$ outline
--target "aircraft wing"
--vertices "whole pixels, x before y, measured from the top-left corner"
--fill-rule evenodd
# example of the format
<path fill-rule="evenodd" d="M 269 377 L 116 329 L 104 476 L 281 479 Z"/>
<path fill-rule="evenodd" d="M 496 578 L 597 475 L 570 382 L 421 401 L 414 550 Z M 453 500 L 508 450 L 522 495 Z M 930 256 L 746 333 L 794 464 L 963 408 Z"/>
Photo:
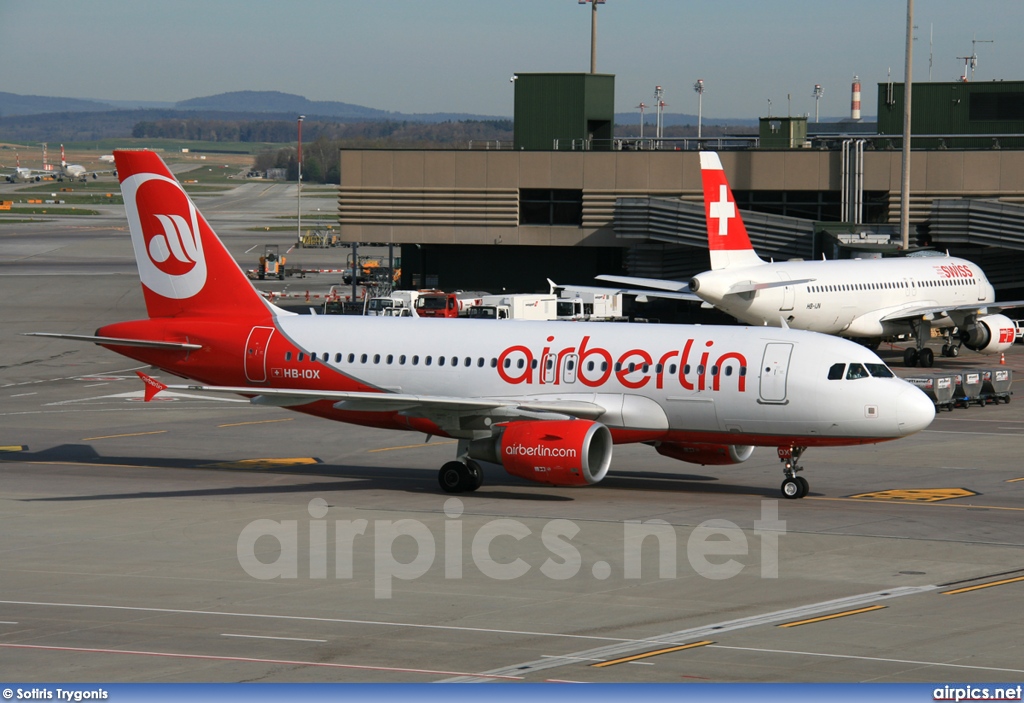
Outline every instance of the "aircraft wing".
<path fill-rule="evenodd" d="M 818 279 L 808 278 L 807 279 L 787 280 L 781 280 L 757 283 L 753 282 L 737 283 L 730 287 L 725 294 L 736 294 L 760 290 L 809 283 Z"/>
<path fill-rule="evenodd" d="M 577 286 L 561 286 L 571 290 L 620 293 L 637 296 L 642 303 L 644 298 L 656 298 L 673 299 L 700 302 L 701 298 L 689 291 L 689 283 L 642 278 L 623 277 L 606 275 L 599 275 L 596 279 L 616 283 L 622 283 L 629 286 L 646 286 L 658 289 L 656 291 L 634 288 L 608 288 Z"/>
<path fill-rule="evenodd" d="M 595 419 L 608 412 L 604 406 L 586 401 L 566 400 L 449 397 L 380 392 L 357 392 L 286 388 L 257 388 L 246 386 L 216 386 L 192 384 L 180 384 L 166 385 L 140 372 L 136 372 L 145 383 L 147 400 L 162 390 L 189 392 L 203 392 L 249 396 L 252 404 L 280 407 L 292 407 L 323 400 L 333 402 L 335 407 L 341 410 L 379 412 L 400 412 L 433 420 L 444 429 L 460 429 L 459 417 L 487 414 L 500 416 L 504 419 L 563 419 L 576 418 Z"/>
<path fill-rule="evenodd" d="M 918 306 L 901 309 L 888 314 L 879 319 L 883 322 L 916 319 L 930 315 L 940 315 L 955 312 L 973 313 L 985 311 L 991 315 L 1006 310 L 1024 307 L 1024 301 L 1004 301 L 984 304 L 974 303 L 956 306 Z"/>

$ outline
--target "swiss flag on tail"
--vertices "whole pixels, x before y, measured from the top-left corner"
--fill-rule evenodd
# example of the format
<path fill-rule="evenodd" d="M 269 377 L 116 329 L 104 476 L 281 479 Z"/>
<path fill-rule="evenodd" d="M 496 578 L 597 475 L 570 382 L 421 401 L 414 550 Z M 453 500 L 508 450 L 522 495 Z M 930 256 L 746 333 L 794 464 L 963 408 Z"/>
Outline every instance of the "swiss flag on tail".
<path fill-rule="evenodd" d="M 713 270 L 729 267 L 764 263 L 754 252 L 741 216 L 717 153 L 711 152 L 700 152 L 701 170 L 709 250 Z"/>
<path fill-rule="evenodd" d="M 151 318 L 230 315 L 232 319 L 267 316 L 269 309 L 160 157 L 151 151 L 113 151 L 148 312 Z"/>

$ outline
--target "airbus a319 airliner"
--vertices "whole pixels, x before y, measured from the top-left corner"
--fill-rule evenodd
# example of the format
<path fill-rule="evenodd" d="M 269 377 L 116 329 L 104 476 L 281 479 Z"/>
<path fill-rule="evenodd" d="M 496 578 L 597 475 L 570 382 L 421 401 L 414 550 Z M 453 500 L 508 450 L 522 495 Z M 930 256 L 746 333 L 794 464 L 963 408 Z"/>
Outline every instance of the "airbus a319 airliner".
<path fill-rule="evenodd" d="M 686 282 L 605 275 L 596 278 L 630 286 L 644 286 L 672 292 L 674 297 L 698 298 L 748 324 L 781 325 L 869 341 L 876 348 L 879 341 L 906 334 L 914 335 L 917 344 L 904 352 L 905 365 L 932 367 L 935 354 L 925 345 L 934 326 L 946 332 L 942 355 L 956 357 L 962 346 L 983 354 L 999 354 L 1014 344 L 1017 325 L 1000 311 L 1024 306 L 1024 301 L 995 302 L 994 289 L 979 266 L 970 261 L 929 251 L 927 255 L 864 260 L 764 261 L 754 251 L 717 152 L 700 152 L 700 159 L 711 269 Z"/>
<path fill-rule="evenodd" d="M 442 466 L 437 479 L 445 492 L 475 491 L 483 483 L 480 462 L 496 463 L 515 476 L 562 487 L 601 482 L 610 468 L 614 443 L 646 443 L 663 455 L 691 463 L 722 466 L 747 461 L 756 446 L 776 447 L 784 465 L 783 496 L 798 499 L 809 490 L 798 461 L 805 448 L 867 444 L 900 438 L 925 428 L 934 418 L 933 404 L 919 389 L 897 378 L 872 351 L 846 340 L 787 328 L 522 321 L 504 324 L 476 320 L 296 315 L 273 306 L 259 295 L 157 154 L 144 151 L 117 151 L 115 157 L 148 314 L 146 319 L 104 325 L 93 335 L 40 334 L 88 341 L 195 383 L 168 385 L 143 373 L 147 400 L 164 389 L 241 394 L 253 402 L 360 425 L 418 432 L 458 439 L 456 458 Z"/>

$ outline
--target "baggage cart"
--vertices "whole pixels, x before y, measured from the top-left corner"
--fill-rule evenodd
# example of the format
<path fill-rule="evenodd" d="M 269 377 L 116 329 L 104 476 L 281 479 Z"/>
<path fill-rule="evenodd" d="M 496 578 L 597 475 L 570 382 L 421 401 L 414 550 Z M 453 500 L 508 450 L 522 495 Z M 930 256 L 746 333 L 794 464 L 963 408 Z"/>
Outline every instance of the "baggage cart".
<path fill-rule="evenodd" d="M 985 399 L 981 397 L 982 384 L 982 374 L 980 369 L 967 369 L 954 373 L 955 382 L 954 399 L 956 406 L 966 408 L 973 404 L 985 406 Z"/>
<path fill-rule="evenodd" d="M 987 401 L 997 404 L 1000 402 L 1009 403 L 1011 393 L 1010 388 L 1012 381 L 1012 370 L 1008 368 L 995 367 L 991 369 L 982 369 L 982 385 L 981 396 Z"/>

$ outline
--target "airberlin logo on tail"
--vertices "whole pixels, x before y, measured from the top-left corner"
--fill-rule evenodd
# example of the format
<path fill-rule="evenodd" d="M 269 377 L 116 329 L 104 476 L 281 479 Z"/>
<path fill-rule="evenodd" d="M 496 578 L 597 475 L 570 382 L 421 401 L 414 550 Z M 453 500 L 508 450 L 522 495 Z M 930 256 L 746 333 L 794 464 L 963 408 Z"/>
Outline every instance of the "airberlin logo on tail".
<path fill-rule="evenodd" d="M 176 181 L 154 173 L 139 173 L 124 180 L 122 188 L 134 248 L 142 282 L 147 288 L 164 297 L 176 299 L 190 298 L 202 290 L 207 278 L 207 270 L 198 214 L 194 206 Z"/>

